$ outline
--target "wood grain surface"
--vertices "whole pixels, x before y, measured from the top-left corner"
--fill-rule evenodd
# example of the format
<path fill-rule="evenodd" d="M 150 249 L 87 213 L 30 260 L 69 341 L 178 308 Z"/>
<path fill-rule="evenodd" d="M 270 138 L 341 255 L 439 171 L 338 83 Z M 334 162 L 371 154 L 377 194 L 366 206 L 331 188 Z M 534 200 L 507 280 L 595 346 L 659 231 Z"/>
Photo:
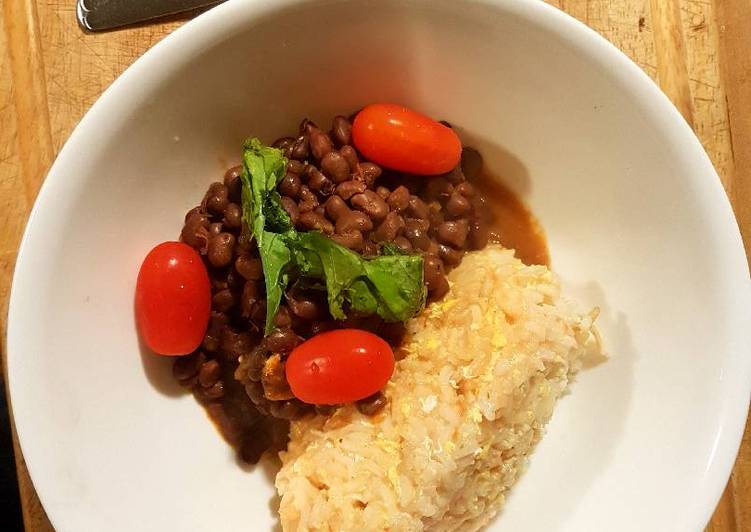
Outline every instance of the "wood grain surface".
<path fill-rule="evenodd" d="M 142 53 L 182 23 L 178 20 L 95 35 L 83 34 L 76 25 L 74 0 L 1 0 L 0 17 L 0 311 L 3 342 L 3 367 L 7 300 L 18 243 L 31 206 L 49 166 L 77 122 L 105 88 Z M 718 171 L 736 213 L 747 250 L 751 249 L 751 0 L 549 0 L 551 4 L 584 22 L 620 48 L 660 85 L 694 129 Z M 748 427 L 731 479 L 707 529 L 712 532 L 751 531 L 751 431 Z M 44 532 L 53 530 L 35 493 L 16 442 L 16 455 L 24 522 L 29 532 Z"/>

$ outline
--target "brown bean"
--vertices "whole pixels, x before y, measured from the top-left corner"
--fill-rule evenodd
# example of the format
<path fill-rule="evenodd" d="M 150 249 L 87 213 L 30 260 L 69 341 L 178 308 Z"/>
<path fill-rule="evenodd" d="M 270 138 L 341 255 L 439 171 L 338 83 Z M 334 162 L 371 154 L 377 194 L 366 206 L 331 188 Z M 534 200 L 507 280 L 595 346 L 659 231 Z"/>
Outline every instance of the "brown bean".
<path fill-rule="evenodd" d="M 431 238 L 427 248 L 424 253 L 426 253 L 434 255 L 438 255 L 439 251 L 439 245 L 437 241 L 435 239 Z"/>
<path fill-rule="evenodd" d="M 429 254 L 425 254 L 424 267 L 425 280 L 431 300 L 439 299 L 445 295 L 449 288 L 442 262 L 435 255 Z"/>
<path fill-rule="evenodd" d="M 230 327 L 226 326 L 222 328 L 220 336 L 220 346 L 222 351 L 227 358 L 231 360 L 235 360 L 251 351 L 255 344 L 252 337 L 247 333 L 238 333 L 233 331 Z"/>
<path fill-rule="evenodd" d="M 306 117 L 301 120 L 301 121 L 299 125 L 298 130 L 300 134 L 303 134 L 307 132 L 309 127 L 317 127 L 315 123 L 311 120 Z"/>
<path fill-rule="evenodd" d="M 198 381 L 201 386 L 205 388 L 208 388 L 214 385 L 219 379 L 221 375 L 221 367 L 218 361 L 213 359 L 207 361 L 202 365 L 198 374 Z"/>
<path fill-rule="evenodd" d="M 362 193 L 367 189 L 367 185 L 363 182 L 355 180 L 350 180 L 341 183 L 335 188 L 335 193 L 343 199 L 348 200 L 358 193 Z"/>
<path fill-rule="evenodd" d="M 310 335 L 313 336 L 331 330 L 335 329 L 335 323 L 331 320 L 317 320 L 310 323 Z"/>
<path fill-rule="evenodd" d="M 320 302 L 303 294 L 292 294 L 288 293 L 286 297 L 287 299 L 287 304 L 291 312 L 296 316 L 305 320 L 312 320 L 322 318 L 325 314 L 324 305 Z"/>
<path fill-rule="evenodd" d="M 246 252 L 250 252 L 253 248 L 254 239 L 247 226 L 248 225 L 241 225 L 240 235 L 237 239 L 237 246 L 239 251 Z"/>
<path fill-rule="evenodd" d="M 383 199 L 386 200 L 389 196 L 391 192 L 387 187 L 383 186 L 377 186 L 375 190 L 378 195 Z"/>
<path fill-rule="evenodd" d="M 336 183 L 340 183 L 349 179 L 350 172 L 350 168 L 348 163 L 340 153 L 336 151 L 331 151 L 322 158 L 320 165 L 323 173 Z"/>
<path fill-rule="evenodd" d="M 426 232 L 430 229 L 430 224 L 429 220 L 425 219 L 411 218 L 405 218 L 405 227 L 408 229 L 419 229 Z"/>
<path fill-rule="evenodd" d="M 461 261 L 464 253 L 449 246 L 444 244 L 438 244 L 438 255 L 444 263 L 449 266 L 454 266 L 458 265 Z"/>
<path fill-rule="evenodd" d="M 328 235 L 333 234 L 334 230 L 334 226 L 325 216 L 313 211 L 301 212 L 296 226 L 306 230 L 316 230 Z"/>
<path fill-rule="evenodd" d="M 247 255 L 240 255 L 235 261 L 235 268 L 237 271 L 244 279 L 257 281 L 263 279 L 263 274 L 262 263 L 260 258 L 245 256 Z"/>
<path fill-rule="evenodd" d="M 341 234 L 345 234 L 351 231 L 369 231 L 373 229 L 373 223 L 370 217 L 366 214 L 359 211 L 349 211 L 338 218 L 336 224 L 336 233 Z"/>
<path fill-rule="evenodd" d="M 444 269 L 442 261 L 435 255 L 431 254 L 425 254 L 423 262 L 424 275 L 424 279 L 429 289 L 436 284 L 439 278 L 444 275 Z"/>
<path fill-rule="evenodd" d="M 404 235 L 411 243 L 414 248 L 423 251 L 427 250 L 431 241 L 427 233 L 427 230 L 422 227 L 419 220 L 409 219 L 405 221 L 405 228 Z"/>
<path fill-rule="evenodd" d="M 247 383 L 246 379 L 251 381 L 252 382 L 260 382 L 263 368 L 267 357 L 267 351 L 259 345 L 248 354 L 243 356 L 243 360 L 241 361 L 241 365 L 244 371 L 244 378 L 236 373 L 235 377 Z M 238 367 L 238 372 L 241 370 Z"/>
<path fill-rule="evenodd" d="M 240 292 L 245 284 L 245 279 L 237 272 L 231 269 L 226 273 L 227 287 L 234 292 Z"/>
<path fill-rule="evenodd" d="M 407 211 L 408 215 L 415 218 L 427 219 L 430 211 L 428 205 L 420 198 L 416 196 L 412 195 L 409 200 Z"/>
<path fill-rule="evenodd" d="M 474 180 L 480 175 L 483 165 L 483 159 L 481 155 L 477 150 L 467 147 L 463 147 L 461 155 L 461 168 L 467 179 Z"/>
<path fill-rule="evenodd" d="M 242 211 L 240 207 L 237 203 L 229 203 L 224 211 L 223 222 L 226 227 L 230 229 L 240 229 L 242 222 Z"/>
<path fill-rule="evenodd" d="M 447 279 L 445 275 L 441 275 L 435 282 L 432 287 L 429 287 L 429 301 L 435 301 L 443 298 L 450 289 L 450 286 Z"/>
<path fill-rule="evenodd" d="M 488 244 L 489 238 L 489 228 L 487 224 L 478 219 L 475 219 L 470 222 L 469 239 L 469 244 L 472 249 L 478 250 L 483 248 Z"/>
<path fill-rule="evenodd" d="M 451 195 L 446 204 L 446 212 L 453 217 L 459 217 L 467 215 L 472 209 L 471 203 L 469 202 L 467 198 L 455 190 Z"/>
<path fill-rule="evenodd" d="M 364 399 L 357 401 L 357 409 L 363 414 L 369 416 L 373 416 L 379 413 L 384 409 L 388 402 L 387 398 L 383 394 L 382 392 L 376 392 L 376 393 Z"/>
<path fill-rule="evenodd" d="M 359 164 L 363 180 L 369 186 L 367 187 L 372 187 L 375 181 L 381 176 L 382 172 L 381 167 L 371 162 L 364 162 Z"/>
<path fill-rule="evenodd" d="M 217 215 L 221 215 L 229 201 L 229 188 L 222 183 L 216 182 L 211 184 L 204 197 L 202 204 L 210 213 Z"/>
<path fill-rule="evenodd" d="M 315 193 L 306 185 L 301 185 L 299 193 L 299 197 L 302 202 L 308 202 L 313 204 L 313 208 L 319 205 L 318 199 Z"/>
<path fill-rule="evenodd" d="M 287 353 L 292 351 L 296 346 L 300 344 L 303 340 L 289 328 L 275 328 L 263 340 L 262 345 L 269 351 L 276 353 Z"/>
<path fill-rule="evenodd" d="M 299 202 L 298 207 L 299 212 L 310 212 L 315 210 L 318 205 L 317 200 L 305 200 Z"/>
<path fill-rule="evenodd" d="M 241 177 L 243 170 L 243 166 L 240 165 L 229 168 L 225 173 L 224 178 L 224 183 L 227 187 L 229 192 L 229 199 L 234 202 L 239 202 L 241 199 L 242 182 Z"/>
<path fill-rule="evenodd" d="M 296 399 L 288 399 L 290 400 L 276 401 L 271 402 L 270 407 L 270 412 L 273 417 L 290 421 L 298 419 L 302 417 L 314 407 L 312 405 L 308 405 Z"/>
<path fill-rule="evenodd" d="M 305 164 L 301 161 L 294 159 L 290 159 L 287 163 L 286 169 L 288 173 L 292 173 L 298 175 L 298 176 L 304 172 L 305 168 Z"/>
<path fill-rule="evenodd" d="M 219 339 L 214 336 L 206 335 L 202 341 L 201 347 L 207 352 L 211 353 L 215 353 L 219 348 Z"/>
<path fill-rule="evenodd" d="M 353 250 L 358 251 L 362 249 L 364 241 L 364 239 L 361 231 L 356 230 L 352 230 L 341 234 L 335 234 L 331 236 L 331 239 L 343 246 Z"/>
<path fill-rule="evenodd" d="M 211 386 L 202 390 L 202 394 L 206 399 L 211 400 L 215 400 L 219 399 L 224 396 L 224 385 L 222 381 L 217 381 Z"/>
<path fill-rule="evenodd" d="M 299 175 L 293 173 L 287 172 L 278 185 L 278 189 L 280 194 L 288 196 L 292 198 L 296 198 L 300 192 L 300 188 L 302 184 Z"/>
<path fill-rule="evenodd" d="M 228 284 L 224 272 L 217 272 L 221 275 L 211 275 L 216 272 L 210 272 L 210 278 L 211 287 L 213 291 L 220 291 L 228 288 Z"/>
<path fill-rule="evenodd" d="M 392 211 L 402 212 L 409 206 L 410 194 L 408 189 L 405 186 L 401 185 L 389 194 L 386 201 Z"/>
<path fill-rule="evenodd" d="M 383 220 L 389 211 L 388 205 L 386 203 L 378 194 L 371 190 L 365 190 L 365 191 L 352 197 L 350 201 L 354 207 L 366 213 L 375 221 L 379 221 Z"/>
<path fill-rule="evenodd" d="M 316 160 L 320 161 L 325 155 L 333 150 L 333 143 L 328 135 L 316 127 L 309 124 L 307 127 L 307 131 L 310 144 L 310 150 Z"/>
<path fill-rule="evenodd" d="M 290 158 L 302 161 L 308 158 L 310 152 L 309 145 L 309 138 L 303 135 L 298 137 L 294 142 L 291 147 L 289 153 Z"/>
<path fill-rule="evenodd" d="M 350 212 L 349 208 L 341 197 L 337 195 L 332 195 L 334 196 L 329 197 L 325 203 L 325 212 L 332 220 L 336 221 L 343 215 Z"/>
<path fill-rule="evenodd" d="M 335 184 L 318 169 L 313 168 L 309 173 L 308 187 L 312 190 L 323 196 L 329 196 L 334 192 Z"/>
<path fill-rule="evenodd" d="M 288 308 L 284 305 L 280 305 L 274 318 L 274 326 L 281 328 L 287 328 L 291 326 L 292 321 L 289 312 Z"/>
<path fill-rule="evenodd" d="M 219 267 L 223 267 L 227 265 L 232 261 L 233 255 L 233 249 L 235 242 L 235 236 L 227 232 L 221 232 L 209 240 L 207 257 L 212 266 Z"/>
<path fill-rule="evenodd" d="M 187 223 L 190 219 L 198 216 L 202 216 L 208 219 L 207 215 L 204 211 L 202 206 L 200 205 L 193 208 L 187 212 L 184 218 L 184 223 Z"/>
<path fill-rule="evenodd" d="M 469 231 L 469 224 L 467 219 L 460 219 L 459 220 L 444 222 L 438 227 L 437 231 L 438 239 L 443 243 L 452 245 L 457 248 L 461 248 L 464 247 Z"/>
<path fill-rule="evenodd" d="M 217 311 L 222 312 L 226 312 L 234 305 L 235 301 L 234 295 L 232 293 L 229 289 L 223 289 L 215 293 L 212 298 L 212 308 Z"/>
<path fill-rule="evenodd" d="M 219 348 L 221 332 L 228 322 L 228 316 L 223 313 L 212 311 L 211 314 L 207 331 L 202 342 L 203 348 L 207 351 L 213 353 Z"/>
<path fill-rule="evenodd" d="M 182 383 L 196 376 L 205 360 L 205 355 L 200 350 L 185 356 L 177 357 L 176 358 L 172 368 L 173 376 Z"/>
<path fill-rule="evenodd" d="M 190 246 L 204 254 L 206 253 L 208 245 L 209 234 L 208 232 L 209 220 L 206 215 L 198 214 L 193 214 L 186 222 L 181 232 L 181 240 Z"/>
<path fill-rule="evenodd" d="M 260 406 L 268 403 L 264 395 L 264 391 L 260 379 L 256 383 L 255 381 L 246 384 L 245 389 L 246 393 L 251 400 L 256 406 Z M 266 359 L 263 359 L 264 365 Z"/>
<path fill-rule="evenodd" d="M 446 200 L 450 195 L 453 190 L 453 187 L 445 177 L 434 177 L 429 179 L 425 187 L 424 195 L 428 201 L 442 200 Z"/>
<path fill-rule="evenodd" d="M 465 177 L 459 165 L 458 165 L 442 176 L 450 183 L 455 186 L 465 181 Z"/>
<path fill-rule="evenodd" d="M 227 169 L 224 175 L 223 180 L 224 184 L 229 188 L 236 182 L 240 179 L 244 170 L 243 165 L 237 165 L 231 167 Z"/>
<path fill-rule="evenodd" d="M 298 204 L 291 198 L 287 196 L 281 196 L 281 202 L 282 206 L 289 216 L 292 224 L 295 225 L 299 218 L 300 214 Z"/>
<path fill-rule="evenodd" d="M 357 154 L 354 148 L 349 145 L 345 145 L 340 148 L 339 152 L 342 156 L 347 162 L 349 166 L 350 173 L 355 173 L 359 172 L 359 159 Z"/>
<path fill-rule="evenodd" d="M 464 182 L 456 186 L 455 191 L 457 192 L 466 198 L 472 198 L 475 194 L 475 188 L 472 184 L 467 182 Z"/>
<path fill-rule="evenodd" d="M 208 230 L 209 236 L 210 238 L 219 234 L 222 232 L 222 223 L 220 222 L 215 222 L 210 224 L 209 225 Z"/>
<path fill-rule="evenodd" d="M 272 143 L 272 147 L 283 150 L 287 149 L 291 147 L 295 141 L 295 138 L 291 137 L 281 137 L 276 140 Z"/>
<path fill-rule="evenodd" d="M 405 229 L 405 223 L 403 218 L 396 212 L 389 212 L 388 214 L 374 232 L 372 237 L 376 242 L 392 241 Z"/>
<path fill-rule="evenodd" d="M 266 299 L 260 299 L 252 306 L 250 314 L 249 319 L 252 323 L 257 325 L 261 330 L 265 325 L 266 317 L 267 303 Z"/>
<path fill-rule="evenodd" d="M 241 299 L 241 308 L 244 316 L 249 317 L 252 313 L 253 307 L 260 297 L 260 290 L 257 282 L 248 280 L 244 283 Z"/>
<path fill-rule="evenodd" d="M 401 250 L 405 252 L 409 252 L 413 250 L 413 246 L 407 238 L 403 236 L 399 236 L 394 239 L 394 244 L 398 246 Z"/>
<path fill-rule="evenodd" d="M 379 326 L 377 330 L 377 334 L 393 346 L 398 346 L 401 344 L 404 337 L 406 335 L 407 329 L 404 322 L 385 322 Z"/>
<path fill-rule="evenodd" d="M 349 144 L 351 139 L 352 124 L 344 116 L 338 115 L 333 120 L 331 135 L 338 145 L 341 146 Z"/>
<path fill-rule="evenodd" d="M 429 214 L 428 219 L 432 228 L 436 228 L 442 224 L 445 220 L 444 214 L 441 206 L 439 202 L 435 201 L 429 205 Z"/>

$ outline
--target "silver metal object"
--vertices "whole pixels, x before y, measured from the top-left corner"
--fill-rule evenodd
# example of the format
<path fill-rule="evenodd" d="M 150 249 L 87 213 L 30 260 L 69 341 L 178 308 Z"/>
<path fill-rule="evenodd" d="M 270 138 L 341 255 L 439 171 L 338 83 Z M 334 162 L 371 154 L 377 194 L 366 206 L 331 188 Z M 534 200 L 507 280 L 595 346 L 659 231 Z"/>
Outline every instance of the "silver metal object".
<path fill-rule="evenodd" d="M 146 21 L 165 16 L 208 7 L 222 2 L 224 0 L 77 0 L 77 16 L 79 24 L 87 31 L 100 31 Z"/>

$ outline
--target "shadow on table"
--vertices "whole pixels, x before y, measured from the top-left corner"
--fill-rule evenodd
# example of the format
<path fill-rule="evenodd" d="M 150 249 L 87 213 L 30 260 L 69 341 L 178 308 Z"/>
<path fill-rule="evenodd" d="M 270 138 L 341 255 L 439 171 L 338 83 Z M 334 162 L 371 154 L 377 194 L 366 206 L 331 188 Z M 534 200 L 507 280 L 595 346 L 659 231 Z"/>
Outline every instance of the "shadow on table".
<path fill-rule="evenodd" d="M 0 371 L 0 388 L 4 391 L 0 392 L 0 513 L 3 517 L 3 529 L 10 531 L 22 531 L 23 529 L 20 501 L 12 440 L 9 410 L 5 392 L 4 371 Z"/>

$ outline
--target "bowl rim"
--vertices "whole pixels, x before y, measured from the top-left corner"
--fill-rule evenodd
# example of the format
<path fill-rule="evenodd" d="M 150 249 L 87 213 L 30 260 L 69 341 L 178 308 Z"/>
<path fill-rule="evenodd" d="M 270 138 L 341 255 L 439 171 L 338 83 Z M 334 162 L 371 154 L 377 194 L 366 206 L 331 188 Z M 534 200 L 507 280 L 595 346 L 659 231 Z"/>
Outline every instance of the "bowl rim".
<path fill-rule="evenodd" d="M 30 399 L 24 389 L 20 340 L 24 326 L 14 310 L 20 297 L 18 279 L 23 277 L 30 261 L 26 252 L 29 236 L 36 224 L 41 209 L 62 185 L 63 170 L 74 160 L 77 150 L 96 125 L 102 121 L 108 107 L 128 106 L 119 101 L 120 95 L 141 86 L 141 90 L 164 78 L 159 66 L 167 61 L 180 66 L 204 50 L 222 41 L 226 34 L 223 30 L 237 28 L 251 20 L 274 14 L 292 6 L 314 3 L 318 0 L 227 0 L 176 29 L 135 60 L 99 97 L 74 129 L 57 156 L 41 186 L 28 219 L 18 251 L 8 305 L 6 341 L 6 357 L 9 398 L 19 443 L 32 482 L 55 530 L 66 531 L 63 508 L 50 503 L 53 498 L 35 457 L 44 452 L 44 446 L 30 437 L 24 422 Z M 586 54 L 586 60 L 597 62 L 644 103 L 648 103 L 656 113 L 652 118 L 685 147 L 683 157 L 691 160 L 712 182 L 713 197 L 706 200 L 721 210 L 717 215 L 727 215 L 733 220 L 734 234 L 728 236 L 728 252 L 734 258 L 729 270 L 746 278 L 746 286 L 738 293 L 748 311 L 738 322 L 751 324 L 751 284 L 742 238 L 730 203 L 717 173 L 699 140 L 684 118 L 652 79 L 622 51 L 594 30 L 561 10 L 538 0 L 463 0 L 469 3 L 491 6 L 519 17 L 571 43 Z M 729 361 L 732 371 L 726 384 L 727 404 L 721 413 L 720 426 L 712 458 L 706 469 L 704 503 L 687 508 L 697 526 L 704 528 L 711 518 L 730 475 L 743 436 L 751 394 L 751 359 L 735 355 Z M 728 333 L 743 346 L 744 332 L 738 325 Z M 144 76 L 155 78 L 144 82 Z"/>

